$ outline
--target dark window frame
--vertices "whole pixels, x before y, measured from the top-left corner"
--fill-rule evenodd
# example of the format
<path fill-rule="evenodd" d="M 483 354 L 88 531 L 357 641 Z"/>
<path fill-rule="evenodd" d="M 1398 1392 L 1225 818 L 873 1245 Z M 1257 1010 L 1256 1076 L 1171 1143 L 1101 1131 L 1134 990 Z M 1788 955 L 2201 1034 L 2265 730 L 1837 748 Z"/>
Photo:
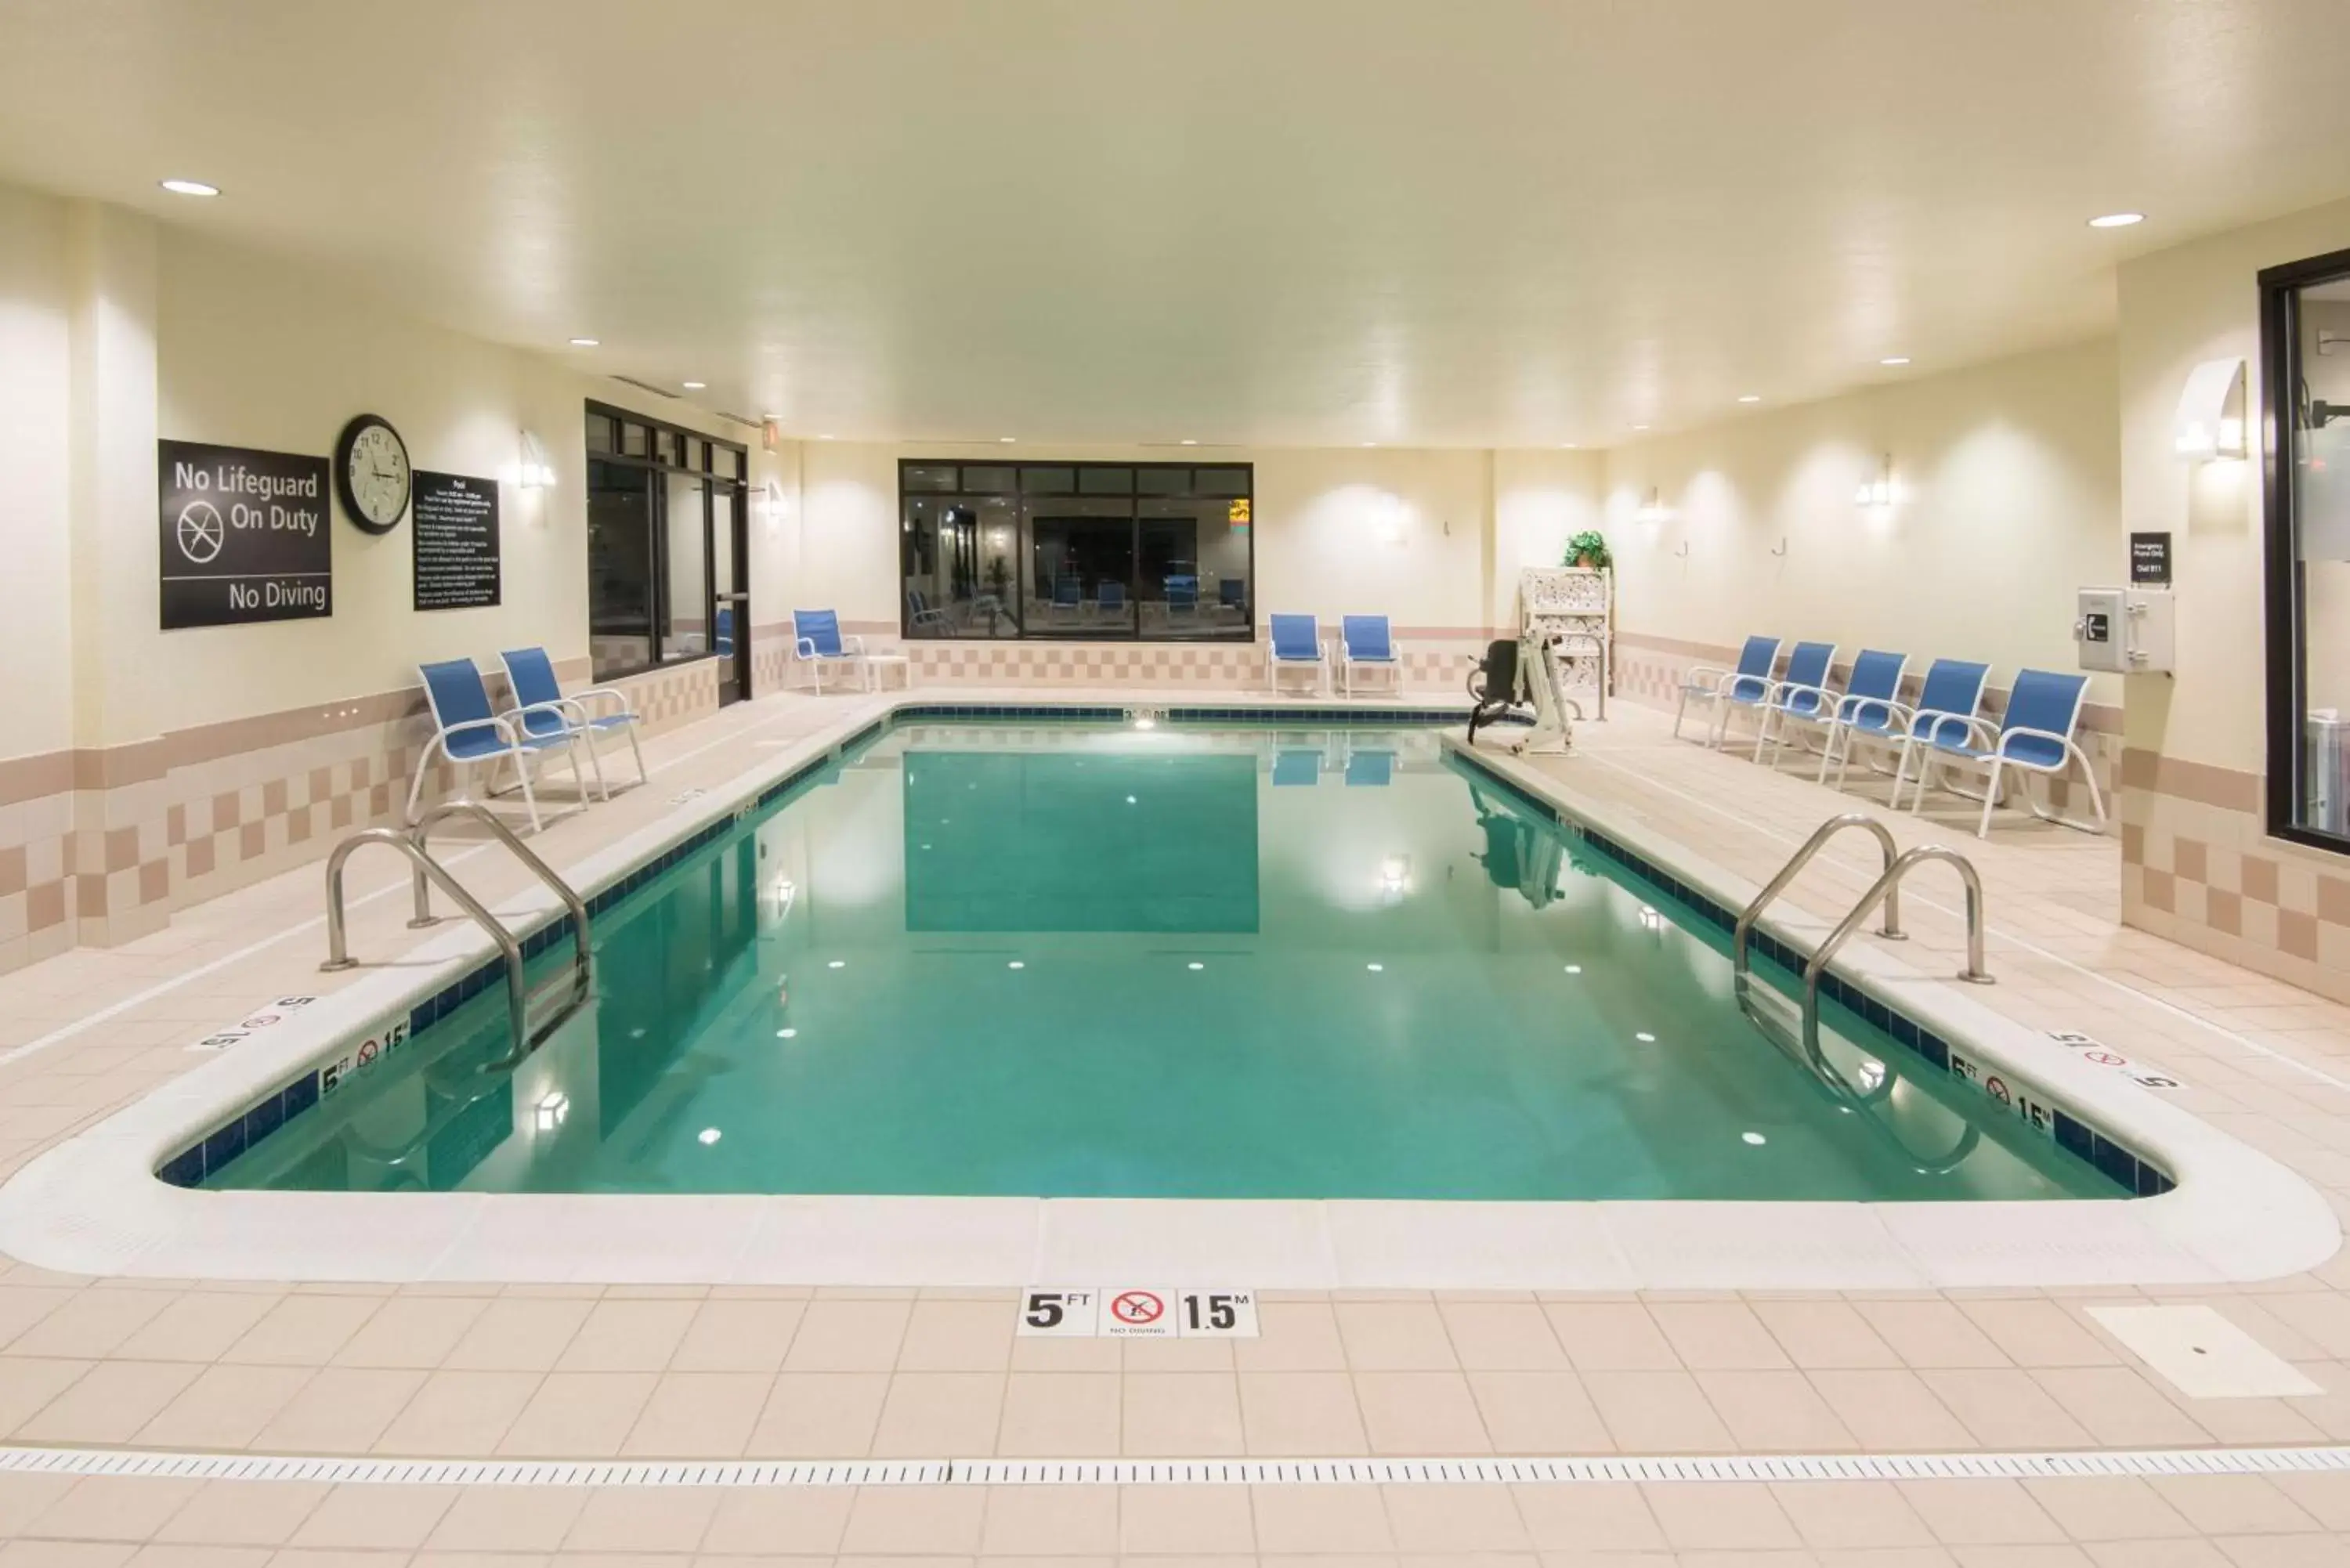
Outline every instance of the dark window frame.
<path fill-rule="evenodd" d="M 1118 462 L 992 458 L 970 459 L 900 458 L 898 462 L 898 517 L 901 524 L 897 595 L 901 637 L 909 641 L 1039 642 L 1134 642 L 1191 646 L 1253 645 L 1259 639 L 1253 462 L 1178 460 Z M 1128 504 L 1131 556 L 1138 569 L 1142 556 L 1143 504 L 1193 500 L 1223 507 L 1236 500 L 1248 502 L 1252 514 L 1247 528 L 1247 617 L 1240 633 L 1217 636 L 1143 631 L 1137 596 L 1136 625 L 1132 631 L 1032 627 L 1024 613 L 1035 552 L 1025 520 L 1015 517 L 1016 591 L 1022 602 L 1012 618 L 1017 630 L 1006 637 L 941 639 L 915 637 L 903 582 L 911 570 L 916 546 L 902 526 L 910 500 L 941 501 L 997 497 L 1009 501 L 1017 512 L 1032 498 Z M 1195 472 L 1205 468 L 1245 473 L 1246 493 L 1209 495 L 1191 488 L 1177 493 L 1144 492 L 1139 476 L 1143 471 Z M 1106 470 L 1123 470 L 1138 476 L 1126 493 L 1114 495 L 1085 491 L 1083 473 Z M 1030 492 L 1022 485 L 1024 473 L 1030 469 L 1071 471 L 1071 488 L 1065 492 Z M 958 482 L 952 490 L 906 487 L 909 470 L 953 468 Z M 1011 474 L 1011 489 L 972 491 L 962 483 L 964 470 L 1003 470 Z"/>
<path fill-rule="evenodd" d="M 651 525 L 648 530 L 648 662 L 595 671 L 597 683 L 625 680 L 660 670 L 682 668 L 706 659 L 740 658 L 748 642 L 748 613 L 738 616 L 734 653 L 722 654 L 716 649 L 714 496 L 722 485 L 735 493 L 734 529 L 740 534 L 749 514 L 748 445 L 591 399 L 586 401 L 587 418 L 604 418 L 613 422 L 613 452 L 587 452 L 588 461 L 639 469 L 657 476 L 681 474 L 701 480 L 703 577 L 700 587 L 706 648 L 701 652 L 663 659 L 662 607 L 671 602 L 668 568 L 668 530 L 671 523 L 667 483 L 657 482 L 650 486 Z M 688 438 L 701 444 L 702 467 L 660 460 L 658 433 L 670 433 L 671 452 L 683 453 Z M 629 455 L 626 429 L 632 425 L 645 428 L 645 456 Z M 716 471 L 716 452 L 733 452 L 741 477 L 729 479 Z M 594 587 L 590 582 L 589 607 L 591 649 L 595 615 Z M 738 560 L 736 575 L 747 580 L 746 566 Z"/>

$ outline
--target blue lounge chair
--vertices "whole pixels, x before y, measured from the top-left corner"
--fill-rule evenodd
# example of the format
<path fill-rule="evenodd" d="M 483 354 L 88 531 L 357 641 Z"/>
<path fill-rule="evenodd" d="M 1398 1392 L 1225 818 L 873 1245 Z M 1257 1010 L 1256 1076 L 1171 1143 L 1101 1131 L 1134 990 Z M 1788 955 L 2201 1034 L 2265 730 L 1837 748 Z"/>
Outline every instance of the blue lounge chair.
<path fill-rule="evenodd" d="M 1268 673 L 1270 689 L 1278 693 L 1283 669 L 1310 668 L 1315 674 L 1316 693 L 1326 690 L 1327 670 L 1319 638 L 1317 618 L 1311 615 L 1274 613 L 1270 618 L 1270 640 L 1268 646 Z"/>
<path fill-rule="evenodd" d="M 795 659 L 800 662 L 811 666 L 816 692 L 823 691 L 823 670 L 829 665 L 854 664 L 863 671 L 865 651 L 861 637 L 854 635 L 844 638 L 840 632 L 836 611 L 827 610 L 795 610 L 792 614 Z"/>
<path fill-rule="evenodd" d="M 1163 579 L 1167 605 L 1170 618 L 1176 616 L 1192 617 L 1196 615 L 1199 600 L 1199 577 L 1195 575 L 1170 575 Z"/>
<path fill-rule="evenodd" d="M 717 607 L 714 623 L 713 651 L 720 655 L 730 655 L 734 651 L 733 608 L 733 605 L 723 605 Z"/>
<path fill-rule="evenodd" d="M 529 771 L 530 759 L 561 752 L 568 758 L 584 803 L 586 796 L 584 777 L 579 771 L 573 735 L 567 726 L 545 734 L 525 733 L 510 719 L 495 715 L 480 671 L 470 658 L 420 664 L 435 732 L 415 763 L 406 805 L 406 821 L 414 822 L 421 792 L 436 751 L 463 770 L 488 763 L 491 784 L 483 793 L 494 795 L 497 765 L 510 759 L 515 763 L 532 831 L 542 828 Z"/>
<path fill-rule="evenodd" d="M 1124 615 L 1127 601 L 1124 583 L 1116 580 L 1104 579 L 1097 583 L 1096 592 L 1096 612 L 1101 616 Z"/>
<path fill-rule="evenodd" d="M 1840 760 L 1839 788 L 1854 746 L 1871 743 L 1893 751 L 1901 765 L 1891 771 L 1897 791 L 1890 803 L 1898 809 L 1899 789 L 1912 737 L 1944 737 L 1961 742 L 1979 711 L 1990 668 L 1989 663 L 1938 658 L 1929 667 L 1915 705 L 1894 704 L 1894 725 L 1883 732 L 1866 722 L 1850 725 L 1845 732 Z M 1888 771 L 1872 761 L 1867 764 L 1880 774 Z"/>
<path fill-rule="evenodd" d="M 608 785 L 601 766 L 598 736 L 614 731 L 626 733 L 642 784 L 649 780 L 636 731 L 639 719 L 626 693 L 613 688 L 589 689 L 567 697 L 561 691 L 551 659 L 543 648 L 504 650 L 500 655 L 517 707 L 504 717 L 528 737 L 545 738 L 567 732 L 584 741 L 600 798 L 610 799 Z M 590 702 L 616 704 L 614 710 L 599 713 L 591 710 Z"/>
<path fill-rule="evenodd" d="M 1897 745 L 1902 733 L 1900 727 L 1907 711 L 1898 701 L 1908 654 L 1865 649 L 1856 659 L 1845 690 L 1830 710 L 1805 717 L 1784 716 L 1789 726 L 1803 724 L 1825 731 L 1815 781 L 1825 784 L 1830 764 L 1838 766 L 1838 785 L 1841 789 L 1855 733 L 1866 734 Z"/>
<path fill-rule="evenodd" d="M 1707 701 L 1717 713 L 1729 701 L 1758 704 L 1769 691 L 1771 673 L 1776 660 L 1779 639 L 1752 635 L 1747 639 L 1734 670 L 1703 665 L 1694 666 L 1686 671 L 1681 684 L 1673 733 L 1679 739 L 1684 716 L 1692 698 Z M 1709 743 L 1712 743 L 1711 728 L 1709 724 Z"/>
<path fill-rule="evenodd" d="M 1272 783 L 1276 787 L 1313 786 L 1318 782 L 1323 758 L 1319 749 L 1284 749 L 1275 753 L 1272 769 Z"/>
<path fill-rule="evenodd" d="M 948 637 L 953 635 L 951 618 L 945 611 L 929 606 L 924 592 L 917 588 L 908 588 L 905 594 L 908 614 L 908 636 L 912 637 Z"/>
<path fill-rule="evenodd" d="M 1070 575 L 1056 577 L 1048 607 L 1048 618 L 1064 619 L 1074 618 L 1079 614 L 1083 601 L 1083 586 L 1081 577 Z"/>
<path fill-rule="evenodd" d="M 2016 780 L 2025 807 L 2037 818 L 2085 832 L 2103 833 L 2106 817 L 2093 766 L 2074 738 L 2088 680 L 2085 674 L 2025 670 L 2019 673 L 2000 724 L 1970 715 L 1961 731 L 1947 721 L 1912 733 L 1905 749 L 1902 772 L 1916 759 L 1914 813 L 1921 807 L 1931 769 L 1943 769 L 1942 787 L 1970 800 L 1978 797 L 1950 783 L 1948 774 L 1969 767 L 1987 775 L 1977 836 L 1987 837 L 1991 815 L 1999 801 L 2002 772 L 2012 769 L 2061 780 L 2077 760 L 2088 788 L 2095 821 L 2084 823 L 2042 808 L 2032 795 L 2028 777 Z M 1895 805 L 1903 778 L 1897 774 Z"/>
<path fill-rule="evenodd" d="M 1220 607 L 1226 609 L 1244 611 L 1246 607 L 1246 581 L 1239 577 L 1224 577 L 1218 582 Z"/>
<path fill-rule="evenodd" d="M 1804 641 L 1797 643 L 1789 657 L 1784 677 L 1772 684 L 1762 702 L 1752 710 L 1758 713 L 1754 756 L 1761 761 L 1763 746 L 1783 733 L 1778 722 L 1789 713 L 1804 719 L 1828 711 L 1834 695 L 1825 689 L 1834 664 L 1835 643 Z M 1748 706 L 1733 695 L 1728 702 L 1717 704 L 1717 744 L 1721 743 L 1731 716 Z"/>
<path fill-rule="evenodd" d="M 1357 751 L 1350 749 L 1346 758 L 1344 780 L 1346 787 L 1387 787 L 1391 784 L 1396 758 L 1394 751 L 1382 748 Z"/>
<path fill-rule="evenodd" d="M 1387 670 L 1390 674 L 1392 690 L 1400 695 L 1400 659 L 1392 644 L 1388 618 L 1384 615 L 1343 616 L 1339 664 L 1339 686 L 1341 694 L 1351 695 L 1352 672 L 1357 666 Z"/>

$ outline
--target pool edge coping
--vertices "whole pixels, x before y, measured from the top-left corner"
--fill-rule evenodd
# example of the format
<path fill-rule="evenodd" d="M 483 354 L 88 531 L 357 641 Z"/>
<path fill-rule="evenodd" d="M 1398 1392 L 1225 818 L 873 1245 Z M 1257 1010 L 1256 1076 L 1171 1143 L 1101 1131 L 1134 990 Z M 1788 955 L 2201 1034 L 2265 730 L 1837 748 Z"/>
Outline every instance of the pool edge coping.
<path fill-rule="evenodd" d="M 2222 1283 L 2272 1278 L 2316 1266 L 2342 1243 L 2333 1210 L 2308 1182 L 2198 1117 L 2069 1057 L 2051 1042 L 1859 943 L 1837 965 L 1865 990 L 1898 987 L 1903 1012 L 2112 1127 L 2168 1166 L 2177 1188 L 2153 1199 L 1903 1203 L 1663 1200 L 1523 1202 L 209 1191 L 172 1186 L 154 1172 L 212 1121 L 461 977 L 495 950 L 471 926 L 441 934 L 273 1030 L 175 1077 L 27 1162 L 0 1186 L 0 1251 L 61 1272 L 98 1275 L 338 1282 L 1017 1287 L 1039 1280 L 1185 1279 L 1271 1289 L 1826 1290 Z M 830 723 L 563 869 L 585 893 L 607 889 L 910 709 L 961 708 L 1037 718 L 1072 711 L 1275 712 L 1305 723 L 1431 711 L 1446 705 L 1138 695 L 1121 700 L 952 700 L 922 689 L 859 696 Z M 1526 764 L 1469 748 L 1449 729 L 1440 741 L 1502 780 L 1738 908 L 1755 886 L 1638 825 L 1621 824 Z M 528 930 L 560 914 L 552 894 L 534 888 L 496 909 Z M 1797 917 L 1765 921 L 1784 940 L 1825 930 Z"/>

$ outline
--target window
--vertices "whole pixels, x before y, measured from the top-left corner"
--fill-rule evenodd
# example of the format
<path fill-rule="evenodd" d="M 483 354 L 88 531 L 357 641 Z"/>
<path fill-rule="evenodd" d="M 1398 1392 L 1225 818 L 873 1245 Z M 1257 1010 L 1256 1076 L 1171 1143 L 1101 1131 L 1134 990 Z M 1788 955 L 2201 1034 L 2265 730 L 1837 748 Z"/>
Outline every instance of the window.
<path fill-rule="evenodd" d="M 660 665 L 736 651 L 728 619 L 734 604 L 719 602 L 733 587 L 734 535 L 745 513 L 743 477 L 747 472 L 747 449 L 657 423 L 624 410 L 590 404 L 587 419 L 588 558 L 591 664 L 599 681 Z"/>
<path fill-rule="evenodd" d="M 960 463 L 927 461 L 900 462 L 901 622 L 909 639 L 1253 640 L 1253 467 L 1159 463 Z"/>

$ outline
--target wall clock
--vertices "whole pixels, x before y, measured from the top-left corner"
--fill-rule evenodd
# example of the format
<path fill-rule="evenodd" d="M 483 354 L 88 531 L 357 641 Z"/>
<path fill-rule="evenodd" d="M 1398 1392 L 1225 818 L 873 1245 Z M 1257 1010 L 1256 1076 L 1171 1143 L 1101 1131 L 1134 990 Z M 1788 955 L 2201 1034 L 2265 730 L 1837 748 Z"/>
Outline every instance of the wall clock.
<path fill-rule="evenodd" d="M 409 507 L 412 476 L 404 442 L 388 421 L 371 414 L 359 414 L 349 421 L 338 439 L 335 453 L 336 487 L 346 514 L 356 525 L 371 534 L 385 535 L 396 526 Z"/>

